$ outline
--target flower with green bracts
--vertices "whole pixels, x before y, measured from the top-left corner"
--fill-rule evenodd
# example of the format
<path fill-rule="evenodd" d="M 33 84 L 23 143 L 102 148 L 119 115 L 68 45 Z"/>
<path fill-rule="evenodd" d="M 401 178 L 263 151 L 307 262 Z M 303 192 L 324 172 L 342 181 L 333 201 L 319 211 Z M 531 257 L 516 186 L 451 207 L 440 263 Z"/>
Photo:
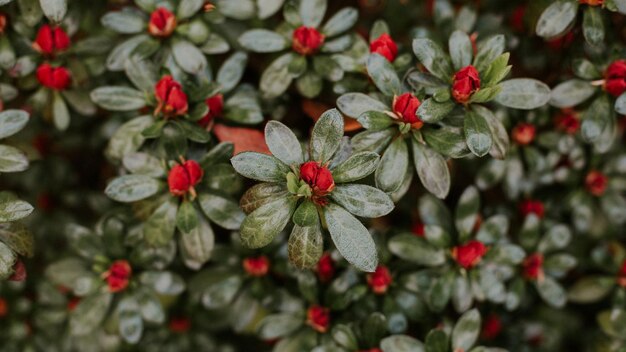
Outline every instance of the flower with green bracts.
<path fill-rule="evenodd" d="M 123 160 L 124 167 L 132 173 L 112 179 L 104 191 L 110 198 L 119 202 L 133 203 L 136 216 L 145 220 L 141 230 L 142 236 L 141 241 L 144 246 L 159 248 L 172 254 L 166 258 L 169 262 L 174 259 L 177 241 L 181 256 L 187 267 L 197 270 L 211 257 L 212 245 L 197 246 L 198 243 L 209 244 L 214 243 L 214 233 L 211 226 L 211 222 L 230 230 L 238 229 L 245 215 L 230 195 L 239 191 L 241 185 L 232 167 L 227 163 L 233 152 L 233 145 L 229 143 L 222 143 L 207 152 L 200 150 L 192 150 L 192 155 L 197 156 L 198 161 L 181 157 L 175 160 L 160 159 L 150 154 L 141 152 L 127 154 Z M 180 234 L 178 242 L 175 236 L 177 229 Z"/>
<path fill-rule="evenodd" d="M 371 186 L 351 183 L 364 178 L 374 172 L 379 160 L 378 154 L 371 152 L 350 153 L 345 142 L 342 146 L 343 128 L 343 118 L 337 110 L 333 109 L 324 113 L 316 123 L 311 134 L 310 146 L 306 157 L 296 136 L 282 123 L 271 121 L 267 124 L 265 131 L 266 142 L 273 155 L 267 155 L 254 152 L 243 152 L 230 159 L 235 170 L 245 177 L 264 182 L 249 189 L 241 199 L 242 208 L 248 214 L 242 224 L 240 231 L 243 244 L 252 248 L 259 248 L 269 244 L 292 220 L 294 224 L 289 241 L 289 255 L 291 263 L 300 268 L 309 268 L 316 264 L 323 251 L 322 229 L 328 230 L 337 249 L 347 261 L 364 271 L 373 271 L 378 264 L 376 247 L 370 234 L 360 221 L 353 216 L 375 218 L 388 214 L 394 206 L 390 198 L 383 192 Z"/>
<path fill-rule="evenodd" d="M 239 44 L 246 49 L 258 53 L 272 53 L 283 52 L 264 71 L 260 79 L 260 90 L 265 98 L 276 98 L 286 91 L 295 78 L 298 91 L 304 96 L 310 98 L 318 96 L 322 89 L 324 79 L 335 83 L 344 77 L 344 69 L 341 63 L 341 54 L 349 49 L 353 42 L 354 33 L 343 34 L 357 22 L 358 12 L 355 8 L 347 7 L 337 12 L 322 25 L 327 7 L 327 0 L 311 0 L 295 3 L 289 2 L 282 8 L 285 21 L 274 31 L 266 29 L 252 29 L 245 32 L 239 37 Z"/>

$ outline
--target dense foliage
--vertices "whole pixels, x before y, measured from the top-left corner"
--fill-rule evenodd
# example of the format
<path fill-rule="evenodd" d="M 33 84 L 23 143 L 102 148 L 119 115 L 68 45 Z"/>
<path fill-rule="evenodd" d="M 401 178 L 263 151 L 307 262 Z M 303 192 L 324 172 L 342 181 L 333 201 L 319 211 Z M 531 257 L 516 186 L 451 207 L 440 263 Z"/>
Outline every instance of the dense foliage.
<path fill-rule="evenodd" d="M 121 351 L 434 352 L 569 351 L 626 351 L 626 116 L 626 0 L 89 0 L 0 0 L 0 351 Z"/>

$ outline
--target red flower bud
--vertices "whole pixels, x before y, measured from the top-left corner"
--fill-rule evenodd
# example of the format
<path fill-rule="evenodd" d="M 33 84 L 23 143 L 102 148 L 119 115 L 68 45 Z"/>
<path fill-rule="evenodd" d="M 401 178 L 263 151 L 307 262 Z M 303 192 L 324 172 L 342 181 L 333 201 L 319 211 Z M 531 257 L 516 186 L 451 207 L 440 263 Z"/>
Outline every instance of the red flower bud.
<path fill-rule="evenodd" d="M 312 27 L 301 26 L 294 30 L 292 40 L 292 47 L 294 51 L 302 55 L 311 55 L 316 53 L 323 44 L 325 39 L 325 36 L 319 32 L 316 28 Z"/>
<path fill-rule="evenodd" d="M 424 224 L 420 222 L 415 222 L 417 223 L 414 223 L 411 229 L 412 233 L 417 236 L 420 237 L 425 237 L 425 226 Z"/>
<path fill-rule="evenodd" d="M 0 12 L 0 34 L 4 34 L 8 21 L 6 13 Z"/>
<path fill-rule="evenodd" d="M 520 211 L 524 217 L 527 216 L 532 213 L 533 214 L 540 218 L 543 218 L 545 210 L 544 207 L 543 203 L 541 201 L 528 199 L 529 200 L 524 200 L 520 205 Z"/>
<path fill-rule="evenodd" d="M 320 333 L 324 333 L 328 330 L 330 323 L 330 312 L 328 308 L 323 307 L 319 305 L 312 305 L 307 311 L 307 324 L 313 328 L 316 331 Z"/>
<path fill-rule="evenodd" d="M 387 267 L 383 266 L 378 266 L 374 273 L 367 274 L 367 281 L 368 285 L 373 292 L 378 295 L 385 294 L 393 280 L 390 272 Z"/>
<path fill-rule="evenodd" d="M 626 91 L 626 60 L 617 60 L 610 64 L 607 69 L 605 75 L 605 90 L 611 95 L 615 97 L 619 96 Z"/>
<path fill-rule="evenodd" d="M 423 125 L 423 123 L 417 115 L 417 110 L 421 104 L 418 98 L 407 92 L 399 96 L 394 97 L 392 110 L 403 122 L 411 124 L 413 129 L 420 129 Z"/>
<path fill-rule="evenodd" d="M 500 318 L 494 314 L 490 314 L 486 319 L 483 325 L 481 336 L 486 340 L 492 340 L 497 337 L 500 333 L 502 329 L 502 323 Z"/>
<path fill-rule="evenodd" d="M 622 263 L 622 265 L 618 273 L 617 281 L 618 285 L 622 286 L 622 287 L 626 288 L 626 261 L 625 259 Z"/>
<path fill-rule="evenodd" d="M 455 101 L 462 104 L 466 103 L 470 99 L 471 95 L 480 89 L 480 79 L 479 74 L 475 67 L 470 65 L 463 68 L 456 73 L 453 78 L 452 95 Z"/>
<path fill-rule="evenodd" d="M 63 90 L 69 87 L 71 80 L 70 73 L 66 68 L 62 67 L 52 67 L 49 63 L 44 63 L 39 66 L 36 71 L 36 76 L 38 80 L 44 87 L 56 90 Z"/>
<path fill-rule="evenodd" d="M 466 269 L 471 268 L 480 262 L 482 258 L 487 252 L 487 247 L 481 242 L 476 240 L 472 240 L 463 245 L 457 246 L 452 249 L 452 256 L 460 266 Z"/>
<path fill-rule="evenodd" d="M 377 53 L 386 58 L 389 62 L 393 62 L 397 56 L 398 50 L 397 46 L 389 34 L 383 32 L 377 39 L 373 40 L 370 44 L 370 53 Z"/>
<path fill-rule="evenodd" d="M 527 145 L 531 143 L 534 139 L 536 131 L 535 126 L 529 123 L 519 123 L 513 128 L 512 133 L 512 138 L 517 144 L 522 145 Z"/>
<path fill-rule="evenodd" d="M 333 277 L 335 272 L 334 261 L 329 253 L 324 253 L 320 258 L 317 264 L 317 275 L 319 280 L 323 283 L 329 282 Z"/>
<path fill-rule="evenodd" d="M 572 110 L 567 109 L 562 111 L 559 115 L 556 116 L 554 122 L 557 129 L 562 131 L 568 134 L 575 134 L 578 130 L 580 126 L 580 122 L 576 115 L 578 115 Z"/>
<path fill-rule="evenodd" d="M 109 290 L 112 293 L 116 293 L 122 291 L 126 289 L 129 283 L 132 273 L 132 269 L 128 261 L 124 260 L 118 260 L 113 262 L 109 268 L 110 269 L 103 274 L 103 278 L 106 279 Z"/>
<path fill-rule="evenodd" d="M 6 300 L 2 298 L 0 298 L 0 318 L 2 318 L 6 316 L 8 312 L 8 306 Z"/>
<path fill-rule="evenodd" d="M 568 47 L 572 43 L 575 38 L 574 32 L 573 31 L 569 31 L 569 32 L 557 38 L 550 39 L 547 43 L 549 47 L 549 48 L 555 51 L 559 51 L 564 48 Z"/>
<path fill-rule="evenodd" d="M 153 11 L 150 17 L 150 21 L 148 25 L 148 32 L 153 36 L 163 38 L 170 36 L 176 27 L 177 22 L 175 16 L 172 12 L 167 9 L 163 7 L 159 7 L 154 11 Z"/>
<path fill-rule="evenodd" d="M 80 302 L 82 300 L 78 297 L 74 297 L 70 299 L 67 304 L 67 309 L 69 312 L 73 311 Z"/>
<path fill-rule="evenodd" d="M 543 270 L 543 266 L 544 258 L 541 253 L 533 253 L 524 259 L 522 264 L 523 268 L 523 275 L 526 279 L 531 280 L 542 280 L 544 275 Z"/>
<path fill-rule="evenodd" d="M 186 333 L 191 327 L 191 322 L 188 318 L 184 317 L 174 317 L 170 319 L 168 326 L 170 331 L 174 333 Z"/>
<path fill-rule="evenodd" d="M 169 75 L 166 75 L 160 79 L 155 86 L 155 96 L 158 103 L 157 107 L 155 111 L 155 115 L 162 112 L 167 116 L 174 116 L 186 114 L 188 109 L 188 103 L 186 94 L 182 91 L 182 86 Z"/>
<path fill-rule="evenodd" d="M 265 276 L 268 272 L 270 267 L 270 263 L 269 259 L 265 256 L 261 256 L 257 257 L 249 257 L 244 259 L 242 263 L 244 269 L 248 275 L 255 277 L 260 277 Z"/>
<path fill-rule="evenodd" d="M 590 6 L 600 6 L 604 4 L 604 0 L 579 0 L 579 3 L 582 4 L 586 4 Z"/>
<path fill-rule="evenodd" d="M 192 191 L 193 187 L 202 179 L 204 171 L 196 161 L 192 160 L 188 160 L 181 164 L 177 164 L 170 169 L 168 176 L 168 184 L 170 193 L 175 196 L 184 196 L 188 192 Z"/>
<path fill-rule="evenodd" d="M 512 28 L 517 32 L 524 32 L 525 28 L 524 18 L 525 18 L 526 9 L 527 5 L 521 5 L 517 7 L 516 7 L 512 13 L 509 19 L 509 23 Z"/>
<path fill-rule="evenodd" d="M 13 266 L 13 272 L 12 276 L 7 279 L 10 281 L 21 282 L 27 279 L 27 271 L 25 266 L 22 260 L 18 259 Z"/>
<path fill-rule="evenodd" d="M 214 119 L 222 115 L 224 102 L 223 95 L 221 94 L 216 94 L 206 99 L 205 102 L 209 109 L 209 112 L 200 120 L 198 122 L 200 125 L 205 127 Z"/>
<path fill-rule="evenodd" d="M 323 198 L 334 189 L 335 184 L 330 170 L 326 167 L 315 161 L 309 161 L 301 165 L 300 170 L 300 177 L 311 187 L 313 195 L 312 197 L 313 201 L 320 205 L 324 205 L 328 202 Z"/>
<path fill-rule="evenodd" d="M 595 196 L 599 196 L 603 195 L 606 189 L 608 182 L 607 176 L 600 172 L 595 170 L 588 173 L 585 179 L 585 185 L 588 192 Z"/>
<path fill-rule="evenodd" d="M 70 40 L 67 34 L 61 27 L 55 26 L 54 28 L 47 24 L 44 24 L 39 30 L 35 40 L 32 45 L 35 50 L 45 55 L 49 55 L 51 56 L 68 48 L 70 44 Z"/>

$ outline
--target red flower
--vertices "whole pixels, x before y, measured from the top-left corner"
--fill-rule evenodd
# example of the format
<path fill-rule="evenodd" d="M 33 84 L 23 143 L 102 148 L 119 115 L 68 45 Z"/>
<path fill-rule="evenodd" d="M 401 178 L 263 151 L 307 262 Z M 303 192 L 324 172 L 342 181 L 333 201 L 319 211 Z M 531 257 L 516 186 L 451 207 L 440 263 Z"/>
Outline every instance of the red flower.
<path fill-rule="evenodd" d="M 183 333 L 187 332 L 190 328 L 191 326 L 191 322 L 188 318 L 184 317 L 174 317 L 170 319 L 168 326 L 170 331 L 176 333 Z"/>
<path fill-rule="evenodd" d="M 393 280 L 390 272 L 387 267 L 383 266 L 378 266 L 374 273 L 367 274 L 367 281 L 368 285 L 373 292 L 378 295 L 381 295 L 387 292 L 388 289 Z"/>
<path fill-rule="evenodd" d="M 59 26 L 52 27 L 45 23 L 39 30 L 32 46 L 37 51 L 45 55 L 49 55 L 51 56 L 68 48 L 70 44 L 70 40 L 66 32 Z"/>
<path fill-rule="evenodd" d="M 8 306 L 6 300 L 2 298 L 0 298 L 0 318 L 2 318 L 7 315 L 8 311 Z"/>
<path fill-rule="evenodd" d="M 333 277 L 335 272 L 334 261 L 329 253 L 324 253 L 320 258 L 317 264 L 317 275 L 320 281 L 324 283 L 329 282 Z"/>
<path fill-rule="evenodd" d="M 541 201 L 528 199 L 523 201 L 520 205 L 520 211 L 524 217 L 529 215 L 530 213 L 534 214 L 540 218 L 543 218 L 545 210 L 544 207 L 543 203 Z"/>
<path fill-rule="evenodd" d="M 192 160 L 187 160 L 181 164 L 177 164 L 173 167 L 171 169 L 168 175 L 168 184 L 170 193 L 175 196 L 184 196 L 187 192 L 191 192 L 194 197 L 196 191 L 192 188 L 202 179 L 204 171 L 196 161 Z"/>
<path fill-rule="evenodd" d="M 386 58 L 389 62 L 393 62 L 397 56 L 398 50 L 397 46 L 389 34 L 383 32 L 377 39 L 373 40 L 370 44 L 370 53 L 377 53 Z"/>
<path fill-rule="evenodd" d="M 69 87 L 71 80 L 70 73 L 66 68 L 62 67 L 52 67 L 49 63 L 44 63 L 39 66 L 36 71 L 36 76 L 39 82 L 45 87 L 56 90 L 63 90 Z"/>
<path fill-rule="evenodd" d="M 453 98 L 459 103 L 464 104 L 470 99 L 471 95 L 480 89 L 480 79 L 479 74 L 475 67 L 471 65 L 468 65 L 460 70 L 455 74 L 453 78 L 452 93 Z"/>
<path fill-rule="evenodd" d="M 301 26 L 294 30 L 292 40 L 292 47 L 294 51 L 302 55 L 311 55 L 317 52 L 324 42 L 325 36 L 316 29 L 312 27 Z"/>
<path fill-rule="evenodd" d="M 72 311 L 73 311 L 80 302 L 82 300 L 78 297 L 74 297 L 70 299 L 67 304 L 67 310 L 71 312 Z"/>
<path fill-rule="evenodd" d="M 314 161 L 310 161 L 302 164 L 300 168 L 300 177 L 311 187 L 313 195 L 312 198 L 315 203 L 319 205 L 324 205 L 328 202 L 323 198 L 334 189 L 335 184 L 331 172 L 326 166 Z"/>
<path fill-rule="evenodd" d="M 543 270 L 543 266 L 544 258 L 541 253 L 534 253 L 529 256 L 525 258 L 522 264 L 523 268 L 523 276 L 530 280 L 542 280 L 544 275 Z"/>
<path fill-rule="evenodd" d="M 512 28 L 517 32 L 524 32 L 525 28 L 524 18 L 525 18 L 526 9 L 526 5 L 520 5 L 514 9 L 509 19 L 509 23 Z"/>
<path fill-rule="evenodd" d="M 586 4 L 590 6 L 600 6 L 604 4 L 604 0 L 579 0 L 579 3 L 582 4 Z"/>
<path fill-rule="evenodd" d="M 154 11 L 153 11 L 150 17 L 150 21 L 148 25 L 148 32 L 152 35 L 156 37 L 164 38 L 170 36 L 176 27 L 177 22 L 174 14 L 167 9 L 163 7 L 159 7 Z"/>
<path fill-rule="evenodd" d="M 606 189 L 608 182 L 607 176 L 602 173 L 598 171 L 594 170 L 595 171 L 590 171 L 587 175 L 585 179 L 585 185 L 588 192 L 595 196 L 599 196 L 603 195 Z"/>
<path fill-rule="evenodd" d="M 205 102 L 209 109 L 209 112 L 200 120 L 197 122 L 202 126 L 207 126 L 213 119 L 222 115 L 224 102 L 222 94 L 216 94 L 206 99 Z"/>
<path fill-rule="evenodd" d="M 27 279 L 27 271 L 25 266 L 22 260 L 18 259 L 13 266 L 13 272 L 12 276 L 7 279 L 10 281 L 21 282 Z"/>
<path fill-rule="evenodd" d="M 418 98 L 407 92 L 399 96 L 395 96 L 393 102 L 393 111 L 403 122 L 411 124 L 412 128 L 416 129 L 420 129 L 423 125 L 423 123 L 420 119 L 417 114 L 418 109 L 421 104 Z"/>
<path fill-rule="evenodd" d="M 126 289 L 129 283 L 132 273 L 132 269 L 128 261 L 124 260 L 118 260 L 113 262 L 109 268 L 110 269 L 103 274 L 103 278 L 106 279 L 109 290 L 112 293 L 120 292 Z"/>
<path fill-rule="evenodd" d="M 312 305 L 307 311 L 307 324 L 313 328 L 316 331 L 320 333 L 324 333 L 328 330 L 330 323 L 330 312 L 328 308 L 323 307 L 319 305 Z"/>
<path fill-rule="evenodd" d="M 411 229 L 412 233 L 419 237 L 425 237 L 425 226 L 424 224 L 420 222 L 415 222 L 417 223 L 414 223 Z"/>
<path fill-rule="evenodd" d="M 492 340 L 497 337 L 500 333 L 502 329 L 502 323 L 500 318 L 494 314 L 490 314 L 486 319 L 483 325 L 481 336 L 486 340 Z"/>
<path fill-rule="evenodd" d="M 605 90 L 611 95 L 616 97 L 620 95 L 626 91 L 626 60 L 617 60 L 610 64 L 607 69 L 605 75 Z"/>
<path fill-rule="evenodd" d="M 7 16 L 5 13 L 1 12 L 0 13 L 0 34 L 4 34 L 4 32 L 6 28 L 8 20 L 7 21 Z"/>
<path fill-rule="evenodd" d="M 487 252 L 487 247 L 481 242 L 476 240 L 472 240 L 463 245 L 457 246 L 452 249 L 452 256 L 461 267 L 468 269 L 474 266 L 480 262 L 482 258 Z"/>
<path fill-rule="evenodd" d="M 174 116 L 186 114 L 188 109 L 188 103 L 186 94 L 183 92 L 181 84 L 176 81 L 170 75 L 166 75 L 159 80 L 155 86 L 155 96 L 158 103 L 157 107 L 155 111 L 155 115 L 162 112 L 167 116 Z"/>
<path fill-rule="evenodd" d="M 535 126 L 529 123 L 519 123 L 513 128 L 512 133 L 512 138 L 517 144 L 522 145 L 527 145 L 531 143 L 534 139 L 536 131 Z"/>
<path fill-rule="evenodd" d="M 569 46 L 573 41 L 575 38 L 574 32 L 573 31 L 569 31 L 569 32 L 559 37 L 548 40 L 547 44 L 548 44 L 549 48 L 555 51 L 559 51 L 564 48 Z"/>
<path fill-rule="evenodd" d="M 576 114 L 573 110 L 569 109 L 564 109 L 560 114 L 555 117 L 555 124 L 557 129 L 562 131 L 568 134 L 575 134 L 578 130 L 580 126 L 580 122 Z"/>
<path fill-rule="evenodd" d="M 244 269 L 248 275 L 255 277 L 260 277 L 264 276 L 268 273 L 270 265 L 269 259 L 265 256 L 260 256 L 258 257 L 253 257 L 245 258 L 242 264 Z"/>
<path fill-rule="evenodd" d="M 622 286 L 622 287 L 626 288 L 626 258 L 622 263 L 622 265 L 619 272 L 618 273 L 617 281 L 618 285 Z M 1 317 L 1 313 L 0 315 Z"/>

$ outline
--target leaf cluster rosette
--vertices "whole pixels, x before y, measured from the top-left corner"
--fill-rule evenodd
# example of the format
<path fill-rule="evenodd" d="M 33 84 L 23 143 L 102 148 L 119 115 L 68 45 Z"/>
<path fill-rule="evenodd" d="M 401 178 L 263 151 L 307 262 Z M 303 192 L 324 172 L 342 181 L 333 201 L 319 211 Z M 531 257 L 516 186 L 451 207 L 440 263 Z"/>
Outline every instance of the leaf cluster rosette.
<path fill-rule="evenodd" d="M 243 209 L 248 214 L 241 225 L 240 232 L 243 244 L 252 248 L 259 248 L 269 244 L 292 220 L 294 224 L 289 240 L 289 254 L 291 263 L 300 268 L 312 267 L 317 262 L 323 251 L 323 229 L 327 229 L 336 247 L 346 260 L 361 270 L 373 272 L 378 262 L 375 244 L 367 229 L 355 216 L 375 218 L 385 215 L 393 209 L 393 202 L 385 193 L 371 186 L 351 183 L 370 175 L 375 169 L 379 159 L 378 154 L 371 152 L 347 153 L 342 149 L 343 118 L 336 109 L 323 113 L 312 130 L 309 149 L 306 156 L 296 136 L 282 123 L 270 121 L 265 128 L 266 141 L 273 156 L 254 152 L 244 152 L 236 155 L 231 161 L 236 171 L 245 177 L 264 182 L 249 189 L 242 198 Z M 314 188 L 302 179 L 301 167 L 306 161 L 316 163 L 331 174 L 332 187 L 320 196 Z"/>
<path fill-rule="evenodd" d="M 312 0 L 310 1 L 300 1 L 295 4 L 290 2 L 283 7 L 283 16 L 285 21 L 277 27 L 275 31 L 264 29 L 252 29 L 245 32 L 238 39 L 240 45 L 250 51 L 261 53 L 283 53 L 263 71 L 260 80 L 260 90 L 265 98 L 276 98 L 285 92 L 295 79 L 298 91 L 305 97 L 313 98 L 319 95 L 323 86 L 323 80 L 334 82 L 341 80 L 345 74 L 339 55 L 352 47 L 354 33 L 343 34 L 357 22 L 359 12 L 354 8 L 348 7 L 339 11 L 323 23 L 327 5 L 327 0 Z M 301 37 L 306 40 L 303 50 L 298 40 L 297 32 L 304 29 L 307 33 Z M 313 42 L 307 42 L 311 36 L 315 38 Z"/>

